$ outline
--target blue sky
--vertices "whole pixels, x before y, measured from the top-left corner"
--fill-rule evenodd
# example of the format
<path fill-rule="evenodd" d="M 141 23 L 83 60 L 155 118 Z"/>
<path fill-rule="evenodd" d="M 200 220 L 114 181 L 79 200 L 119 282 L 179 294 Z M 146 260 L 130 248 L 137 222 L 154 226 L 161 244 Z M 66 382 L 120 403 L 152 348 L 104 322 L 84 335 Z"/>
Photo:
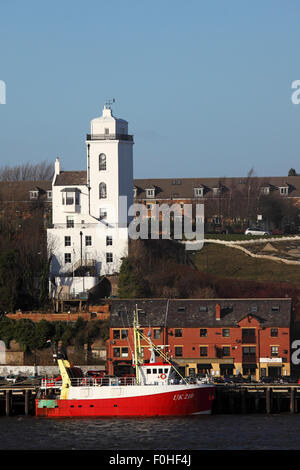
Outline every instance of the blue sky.
<path fill-rule="evenodd" d="M 254 0 L 189 0 L 185 2 L 174 0 L 84 1 L 31 1 L 2 0 L 0 7 L 0 79 L 6 83 L 6 105 L 0 105 L 0 145 L 1 165 L 15 165 L 27 162 L 53 161 L 60 155 L 64 170 L 85 169 L 85 134 L 89 132 L 90 120 L 100 115 L 106 99 L 115 98 L 114 114 L 129 121 L 130 132 L 135 135 L 134 158 L 134 178 L 159 177 L 206 177 L 245 176 L 252 167 L 258 176 L 286 176 L 291 166 L 300 172 L 300 106 L 292 103 L 292 81 L 300 79 L 299 45 L 300 41 L 300 1 Z"/>

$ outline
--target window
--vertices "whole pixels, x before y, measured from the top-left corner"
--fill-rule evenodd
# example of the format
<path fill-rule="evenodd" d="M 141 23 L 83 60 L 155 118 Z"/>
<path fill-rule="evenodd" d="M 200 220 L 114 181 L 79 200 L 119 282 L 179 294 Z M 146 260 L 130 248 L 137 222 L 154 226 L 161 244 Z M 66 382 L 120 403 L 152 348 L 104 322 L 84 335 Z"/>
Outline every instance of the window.
<path fill-rule="evenodd" d="M 37 199 L 39 194 L 40 193 L 36 190 L 32 190 L 34 191 L 30 191 L 30 199 Z"/>
<path fill-rule="evenodd" d="M 230 335 L 230 329 L 226 328 L 222 329 L 222 336 L 225 337 L 229 337 Z"/>
<path fill-rule="evenodd" d="M 121 339 L 125 339 L 128 338 L 128 330 L 126 329 L 122 329 L 121 332 Z"/>
<path fill-rule="evenodd" d="M 207 346 L 201 346 L 200 349 L 200 357 L 206 357 L 208 354 L 208 350 Z"/>
<path fill-rule="evenodd" d="M 245 343 L 256 343 L 256 331 L 254 328 L 246 329 L 248 328 L 243 328 L 242 331 L 242 342 Z"/>
<path fill-rule="evenodd" d="M 66 220 L 67 222 L 67 228 L 74 228 L 74 218 L 71 216 L 67 216 Z"/>
<path fill-rule="evenodd" d="M 66 263 L 71 263 L 71 253 L 65 253 L 64 257 L 65 259 L 65 263 L 68 264 Z"/>
<path fill-rule="evenodd" d="M 107 135 L 109 134 L 109 128 L 105 128 L 104 131 L 106 136 Z"/>
<path fill-rule="evenodd" d="M 271 328 L 271 337 L 278 337 L 278 328 Z"/>
<path fill-rule="evenodd" d="M 161 330 L 159 329 L 154 329 L 154 333 L 153 331 L 154 335 L 153 334 L 154 338 L 155 339 L 160 339 L 161 337 Z"/>
<path fill-rule="evenodd" d="M 252 305 L 251 305 L 250 309 L 251 313 L 256 313 L 258 310 L 258 306 L 254 304 Z"/>
<path fill-rule="evenodd" d="M 276 311 L 280 311 L 280 306 L 278 305 L 273 305 L 271 309 L 271 310 L 275 312 Z"/>
<path fill-rule="evenodd" d="M 203 197 L 203 188 L 194 188 L 194 196 L 197 197 Z"/>
<path fill-rule="evenodd" d="M 200 337 L 207 337 L 207 329 L 200 329 Z"/>
<path fill-rule="evenodd" d="M 63 191 L 62 194 L 62 204 L 65 205 L 73 205 L 75 202 L 78 206 L 80 202 L 79 198 L 80 196 L 79 192 L 74 190 L 69 190 L 71 191 Z"/>
<path fill-rule="evenodd" d="M 184 312 L 186 309 L 186 307 L 178 307 L 177 311 L 180 312 Z"/>
<path fill-rule="evenodd" d="M 71 246 L 71 237 L 69 236 L 65 236 L 64 238 L 65 242 L 65 246 Z"/>
<path fill-rule="evenodd" d="M 279 187 L 280 195 L 288 195 L 288 187 Z"/>
<path fill-rule="evenodd" d="M 111 253 L 106 253 L 106 262 L 108 263 L 112 263 L 113 261 L 113 254 Z"/>
<path fill-rule="evenodd" d="M 153 189 L 146 189 L 146 197 L 150 197 L 151 198 L 155 196 L 155 190 Z"/>
<path fill-rule="evenodd" d="M 114 348 L 113 349 L 113 356 L 116 357 L 120 357 L 120 348 L 116 347 Z"/>
<path fill-rule="evenodd" d="M 270 189 L 267 185 L 267 187 L 262 187 L 260 190 L 261 193 L 265 195 L 268 195 L 270 193 Z"/>
<path fill-rule="evenodd" d="M 85 246 L 92 246 L 92 237 L 90 236 L 85 236 Z"/>
<path fill-rule="evenodd" d="M 99 171 L 107 170 L 106 169 L 106 155 L 102 153 L 99 156 Z"/>
<path fill-rule="evenodd" d="M 175 337 L 182 337 L 182 329 L 175 329 Z"/>
<path fill-rule="evenodd" d="M 277 346 L 271 346 L 271 356 L 274 357 L 278 356 L 279 352 L 279 347 Z"/>
<path fill-rule="evenodd" d="M 113 330 L 113 339 L 120 339 L 120 330 Z"/>
<path fill-rule="evenodd" d="M 100 220 L 105 220 L 107 217 L 107 209 L 105 208 L 100 208 L 100 211 L 99 216 Z"/>
<path fill-rule="evenodd" d="M 178 357 L 182 357 L 183 353 L 183 349 L 182 346 L 175 346 L 175 356 Z"/>
<path fill-rule="evenodd" d="M 128 357 L 128 347 L 122 347 L 121 352 L 121 357 Z"/>
<path fill-rule="evenodd" d="M 111 246 L 113 244 L 112 241 L 112 236 L 106 236 L 106 246 Z"/>
<path fill-rule="evenodd" d="M 99 185 L 99 197 L 100 199 L 104 199 L 107 198 L 107 188 L 105 183 L 103 182 L 102 181 Z"/>
<path fill-rule="evenodd" d="M 47 191 L 47 198 L 48 200 L 52 200 L 52 191 Z"/>
<path fill-rule="evenodd" d="M 133 188 L 133 197 L 136 198 L 137 196 L 137 188 Z"/>
<path fill-rule="evenodd" d="M 230 356 L 230 346 L 223 346 L 222 350 L 223 354 L 223 356 Z"/>
<path fill-rule="evenodd" d="M 215 216 L 213 217 L 212 218 L 212 222 L 217 225 L 221 224 L 222 220 L 220 216 Z"/>
<path fill-rule="evenodd" d="M 199 312 L 207 312 L 208 310 L 207 306 L 199 306 Z"/>

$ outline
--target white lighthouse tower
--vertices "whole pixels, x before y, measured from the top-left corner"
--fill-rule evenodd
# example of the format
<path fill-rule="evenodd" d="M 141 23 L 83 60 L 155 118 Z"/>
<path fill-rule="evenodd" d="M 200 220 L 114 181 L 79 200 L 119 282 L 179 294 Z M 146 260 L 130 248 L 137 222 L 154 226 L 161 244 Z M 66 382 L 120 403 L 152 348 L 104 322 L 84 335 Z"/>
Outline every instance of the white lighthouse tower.
<path fill-rule="evenodd" d="M 51 288 L 56 297 L 62 296 L 67 297 L 86 293 L 100 281 L 104 276 L 113 274 L 119 271 L 122 258 L 128 254 L 128 208 L 133 204 L 133 136 L 128 134 L 128 122 L 114 117 L 109 103 L 104 108 L 101 116 L 92 120 L 90 133 L 86 137 L 87 171 L 61 171 L 59 158 L 55 163 L 55 172 L 52 185 L 52 217 L 53 227 L 47 231 L 48 249 L 52 254 L 51 269 Z"/>

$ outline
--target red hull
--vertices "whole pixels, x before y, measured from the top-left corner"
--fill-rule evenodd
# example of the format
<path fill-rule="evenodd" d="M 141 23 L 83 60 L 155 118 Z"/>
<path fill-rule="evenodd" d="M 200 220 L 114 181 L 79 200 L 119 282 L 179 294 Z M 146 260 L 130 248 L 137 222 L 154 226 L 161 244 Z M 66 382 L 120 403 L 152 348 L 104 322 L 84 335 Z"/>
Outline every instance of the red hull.
<path fill-rule="evenodd" d="M 210 413 L 212 406 L 214 395 L 214 387 L 208 387 L 194 389 L 192 395 L 190 391 L 159 393 L 159 394 L 125 398 L 90 399 L 62 400 L 47 400 L 47 404 L 43 405 L 40 400 L 36 400 L 36 416 L 53 417 L 95 417 L 108 416 L 112 417 L 129 416 L 178 416 L 205 413 Z"/>

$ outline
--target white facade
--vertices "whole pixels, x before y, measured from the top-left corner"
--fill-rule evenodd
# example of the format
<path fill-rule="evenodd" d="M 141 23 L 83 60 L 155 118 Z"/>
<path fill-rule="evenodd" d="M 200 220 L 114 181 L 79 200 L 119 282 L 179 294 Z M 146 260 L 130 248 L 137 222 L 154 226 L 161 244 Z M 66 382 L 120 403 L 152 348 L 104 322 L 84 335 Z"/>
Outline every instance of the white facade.
<path fill-rule="evenodd" d="M 52 185 L 52 218 L 53 228 L 47 230 L 48 251 L 52 254 L 51 271 L 51 285 L 57 293 L 59 289 L 66 294 L 78 294 L 86 291 L 97 284 L 101 276 L 118 272 L 120 267 L 122 257 L 127 255 L 128 247 L 128 208 L 133 204 L 133 138 L 128 133 L 128 124 L 125 120 L 115 118 L 110 108 L 104 107 L 102 116 L 91 121 L 91 134 L 87 134 L 86 145 L 87 171 L 61 171 L 59 158 L 55 163 L 55 173 Z"/>

